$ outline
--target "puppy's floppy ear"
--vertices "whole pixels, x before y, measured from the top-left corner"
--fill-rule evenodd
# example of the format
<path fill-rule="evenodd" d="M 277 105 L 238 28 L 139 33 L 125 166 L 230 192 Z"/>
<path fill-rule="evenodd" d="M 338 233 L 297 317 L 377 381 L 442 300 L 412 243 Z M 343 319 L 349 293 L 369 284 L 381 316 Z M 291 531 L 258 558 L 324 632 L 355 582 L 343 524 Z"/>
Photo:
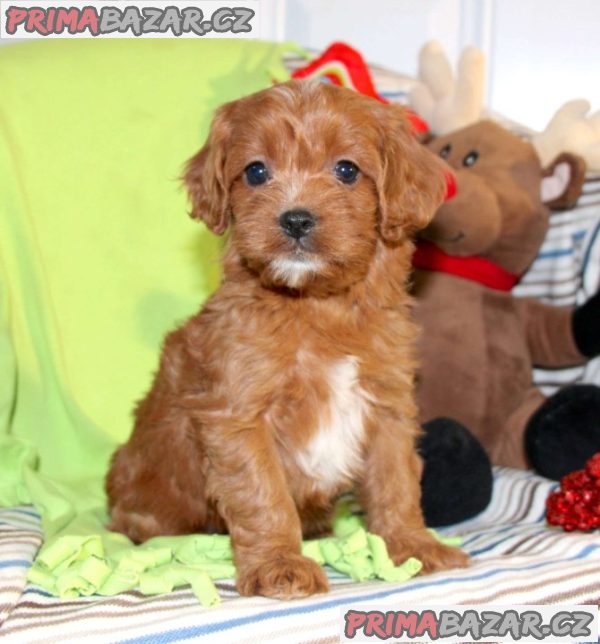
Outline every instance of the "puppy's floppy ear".
<path fill-rule="evenodd" d="M 446 175 L 449 171 L 441 160 L 417 141 L 404 110 L 399 106 L 384 106 L 384 117 L 381 122 L 382 131 L 381 146 L 381 170 L 376 182 L 379 195 L 380 233 L 383 239 L 390 242 L 398 241 L 405 235 L 425 227 L 443 201 L 446 188 Z"/>
<path fill-rule="evenodd" d="M 223 234 L 230 222 L 229 187 L 226 180 L 225 171 L 226 150 L 231 132 L 231 123 L 232 103 L 219 107 L 213 119 L 207 141 L 201 150 L 187 162 L 183 179 L 187 187 L 192 207 L 190 217 L 204 221 L 208 228 L 216 234 Z"/>

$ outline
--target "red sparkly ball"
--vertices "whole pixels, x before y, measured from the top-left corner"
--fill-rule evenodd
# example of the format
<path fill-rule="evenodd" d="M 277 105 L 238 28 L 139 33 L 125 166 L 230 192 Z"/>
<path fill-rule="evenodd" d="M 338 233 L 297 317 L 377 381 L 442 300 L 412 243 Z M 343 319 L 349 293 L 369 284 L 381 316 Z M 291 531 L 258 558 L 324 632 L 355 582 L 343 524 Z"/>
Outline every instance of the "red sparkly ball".
<path fill-rule="evenodd" d="M 590 458 L 586 464 L 586 471 L 589 476 L 596 479 L 600 479 L 600 451 L 594 455 L 594 456 Z"/>
<path fill-rule="evenodd" d="M 573 472 L 563 477 L 560 482 L 560 490 L 551 493 L 546 502 L 546 516 L 549 524 L 561 526 L 564 530 L 569 532 L 574 530 L 589 531 L 600 527 L 600 451 L 588 460 L 584 469 Z"/>

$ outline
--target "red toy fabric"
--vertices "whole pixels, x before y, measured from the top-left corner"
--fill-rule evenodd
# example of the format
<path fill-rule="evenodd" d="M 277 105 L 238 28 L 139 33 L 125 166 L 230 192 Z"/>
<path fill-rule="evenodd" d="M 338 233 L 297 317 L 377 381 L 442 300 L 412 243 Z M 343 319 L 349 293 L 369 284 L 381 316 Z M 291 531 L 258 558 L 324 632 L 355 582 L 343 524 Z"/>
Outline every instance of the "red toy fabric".
<path fill-rule="evenodd" d="M 368 66 L 362 56 L 357 50 L 342 42 L 336 42 L 331 45 L 318 57 L 305 66 L 297 70 L 292 74 L 292 78 L 323 78 L 336 85 L 350 88 L 365 95 L 369 96 L 383 103 L 389 102 L 378 94 L 372 79 Z M 423 135 L 429 132 L 429 128 L 426 122 L 409 109 L 407 108 L 408 116 L 417 135 Z"/>
<path fill-rule="evenodd" d="M 297 70 L 291 75 L 295 78 L 309 78 L 322 77 L 326 78 L 335 85 L 347 87 L 385 103 L 388 102 L 377 93 L 367 66 L 360 53 L 345 43 L 337 42 L 329 46 L 320 56 L 313 60 L 306 66 Z"/>
<path fill-rule="evenodd" d="M 415 268 L 431 271 L 447 273 L 479 283 L 489 288 L 501 291 L 509 292 L 519 281 L 520 275 L 511 273 L 500 266 L 482 257 L 476 256 L 470 256 L 464 257 L 449 255 L 434 244 L 424 240 L 419 240 L 412 261 Z"/>

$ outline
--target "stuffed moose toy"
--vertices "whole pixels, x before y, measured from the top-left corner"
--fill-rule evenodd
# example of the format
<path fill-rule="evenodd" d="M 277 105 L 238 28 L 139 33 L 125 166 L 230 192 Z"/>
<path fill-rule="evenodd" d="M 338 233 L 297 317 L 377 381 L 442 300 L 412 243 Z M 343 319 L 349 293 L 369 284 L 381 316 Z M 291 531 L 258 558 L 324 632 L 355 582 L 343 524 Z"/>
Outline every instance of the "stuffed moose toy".
<path fill-rule="evenodd" d="M 559 150 L 564 137 L 544 132 L 544 153 L 493 121 L 483 120 L 429 140 L 428 147 L 448 163 L 456 183 L 456 193 L 440 207 L 418 244 L 414 259 L 414 293 L 417 300 L 416 317 L 423 329 L 420 344 L 421 371 L 417 391 L 425 431 L 421 446 L 425 464 L 423 479 L 423 507 L 429 525 L 444 525 L 466 519 L 483 509 L 490 497 L 492 481 L 490 464 L 533 469 L 553 480 L 582 467 L 587 459 L 600 450 L 600 387 L 589 385 L 569 385 L 547 399 L 533 383 L 532 367 L 560 368 L 580 364 L 600 354 L 600 293 L 578 308 L 550 306 L 535 299 L 513 297 L 511 290 L 535 258 L 548 230 L 551 211 L 572 208 L 580 194 L 587 165 L 579 155 Z M 543 167 L 540 156 L 548 158 L 549 140 L 555 138 L 555 157 Z"/>

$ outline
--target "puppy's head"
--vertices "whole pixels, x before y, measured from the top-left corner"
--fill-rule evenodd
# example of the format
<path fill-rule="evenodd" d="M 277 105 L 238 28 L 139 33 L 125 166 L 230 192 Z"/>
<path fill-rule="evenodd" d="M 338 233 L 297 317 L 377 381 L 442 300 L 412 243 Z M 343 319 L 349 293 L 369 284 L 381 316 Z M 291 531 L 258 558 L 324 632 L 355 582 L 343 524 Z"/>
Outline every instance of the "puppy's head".
<path fill-rule="evenodd" d="M 202 219 L 211 230 L 220 235 L 231 225 L 231 247 L 237 262 L 259 278 L 264 285 L 304 290 L 336 292 L 364 278 L 380 243 L 393 245 L 427 223 L 442 200 L 444 191 L 443 167 L 436 157 L 416 142 L 402 108 L 385 105 L 350 90 L 310 81 L 291 81 L 225 105 L 217 110 L 206 145 L 189 161 L 184 177 L 191 197 L 193 218 Z"/>

